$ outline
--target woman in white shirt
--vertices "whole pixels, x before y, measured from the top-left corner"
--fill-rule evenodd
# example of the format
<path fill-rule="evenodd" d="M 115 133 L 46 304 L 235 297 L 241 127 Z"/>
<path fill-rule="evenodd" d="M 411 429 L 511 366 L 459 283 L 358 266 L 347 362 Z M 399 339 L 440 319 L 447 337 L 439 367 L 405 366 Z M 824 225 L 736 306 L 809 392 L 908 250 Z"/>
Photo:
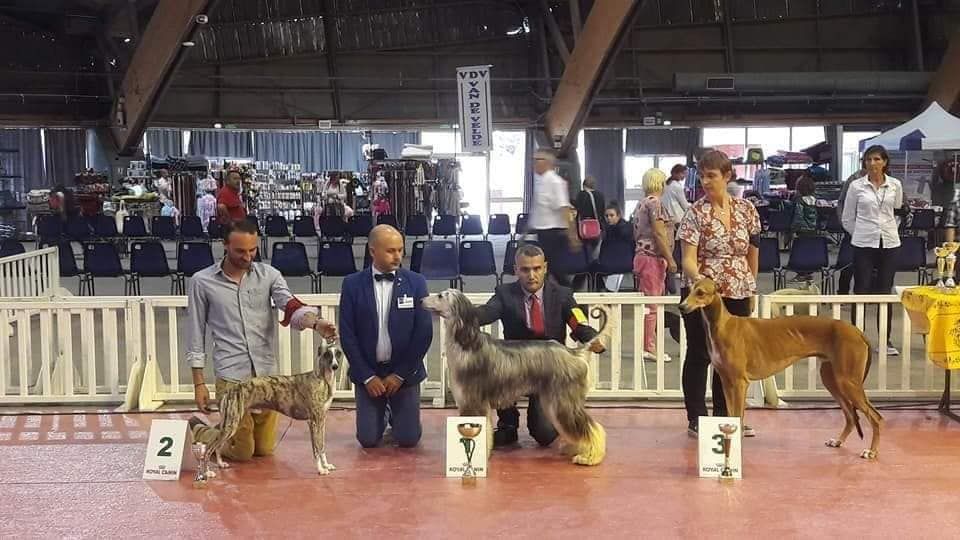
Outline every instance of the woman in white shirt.
<path fill-rule="evenodd" d="M 866 149 L 863 159 L 867 174 L 851 183 L 844 201 L 842 217 L 843 228 L 851 235 L 854 255 L 854 294 L 889 294 L 892 288 L 896 271 L 896 257 L 901 243 L 899 235 L 897 214 L 901 211 L 904 201 L 902 184 L 898 179 L 888 176 L 889 157 L 884 147 L 877 145 Z M 897 355 L 898 351 L 888 343 L 888 355 Z M 888 337 L 890 333 L 890 321 L 888 317 Z"/>

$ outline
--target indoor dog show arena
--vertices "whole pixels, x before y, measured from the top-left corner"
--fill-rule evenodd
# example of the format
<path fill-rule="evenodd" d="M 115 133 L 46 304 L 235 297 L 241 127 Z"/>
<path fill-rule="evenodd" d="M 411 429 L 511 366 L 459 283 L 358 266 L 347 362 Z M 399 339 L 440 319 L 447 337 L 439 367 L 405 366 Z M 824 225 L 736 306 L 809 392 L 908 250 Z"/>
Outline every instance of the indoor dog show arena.
<path fill-rule="evenodd" d="M 960 391 L 960 276 L 960 103 L 960 0 L 4 0 L 0 5 L 0 535 L 4 538 L 722 538 L 957 538 L 960 525 L 960 403 L 950 397 Z"/>

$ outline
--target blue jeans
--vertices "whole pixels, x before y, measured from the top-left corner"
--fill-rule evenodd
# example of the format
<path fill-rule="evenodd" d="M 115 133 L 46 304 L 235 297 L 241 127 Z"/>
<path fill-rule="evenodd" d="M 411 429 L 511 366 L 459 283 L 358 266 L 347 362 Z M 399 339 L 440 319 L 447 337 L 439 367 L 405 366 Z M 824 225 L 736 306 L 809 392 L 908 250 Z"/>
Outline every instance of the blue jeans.
<path fill-rule="evenodd" d="M 357 439 L 364 448 L 377 447 L 381 442 L 388 419 L 387 409 L 389 405 L 389 422 L 393 430 L 393 437 L 400 447 L 413 447 L 417 445 L 422 435 L 422 428 L 420 418 L 420 386 L 417 384 L 403 387 L 392 396 L 375 398 L 371 397 L 363 385 L 355 385 Z"/>

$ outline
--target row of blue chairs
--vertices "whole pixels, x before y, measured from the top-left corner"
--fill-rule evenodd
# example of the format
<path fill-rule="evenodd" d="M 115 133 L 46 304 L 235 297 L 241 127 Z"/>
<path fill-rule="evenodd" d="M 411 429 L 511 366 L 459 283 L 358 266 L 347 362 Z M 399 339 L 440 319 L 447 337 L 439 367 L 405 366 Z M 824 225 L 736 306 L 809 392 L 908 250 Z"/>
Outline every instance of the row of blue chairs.
<path fill-rule="evenodd" d="M 900 228 L 901 232 L 913 234 L 930 231 L 938 228 L 935 211 L 931 209 L 917 209 L 912 211 L 907 219 L 901 220 Z M 787 209 L 779 211 L 761 211 L 760 215 L 764 230 L 769 233 L 786 233 L 791 231 L 793 216 L 792 210 Z M 841 221 L 835 209 L 831 208 L 825 208 L 818 214 L 818 230 L 830 237 L 838 245 L 844 233 Z"/>
<path fill-rule="evenodd" d="M 58 244 L 60 273 L 60 277 L 77 277 L 79 281 L 79 295 L 95 295 L 95 278 L 114 278 L 121 277 L 125 278 L 124 295 L 140 295 L 140 277 L 171 277 L 171 294 L 185 294 L 185 280 L 200 270 L 214 264 L 214 260 L 210 244 L 206 242 L 179 242 L 177 249 L 177 260 L 176 269 L 170 270 L 165 249 L 160 241 L 134 241 L 130 247 L 130 263 L 129 270 L 125 270 L 121 263 L 119 251 L 112 242 L 92 242 L 83 244 L 83 267 L 78 266 L 74 255 L 72 243 L 67 239 Z"/>
<path fill-rule="evenodd" d="M 122 230 L 118 230 L 113 217 L 100 214 L 94 216 L 74 216 L 64 221 L 57 216 L 42 216 L 37 222 L 38 246 L 57 245 L 62 239 L 76 242 L 155 239 L 164 240 L 183 240 L 216 239 L 222 237 L 222 228 L 214 218 L 207 225 L 206 232 L 198 216 L 183 216 L 179 227 L 171 216 L 152 216 L 149 231 L 142 216 L 133 215 L 124 217 Z M 388 224 L 400 230 L 408 237 L 486 236 L 491 235 L 512 236 L 526 230 L 527 214 L 518 214 L 513 231 L 507 214 L 491 214 L 485 231 L 479 216 L 436 215 L 430 225 L 426 215 L 410 215 L 401 229 L 394 215 L 378 215 L 377 224 Z M 247 219 L 255 224 L 267 238 L 309 238 L 342 239 L 367 236 L 374 225 L 371 215 L 356 215 L 346 222 L 341 217 L 321 217 L 319 232 L 312 218 L 305 216 L 296 217 L 291 224 L 283 216 L 269 215 L 262 227 L 257 217 L 251 214 Z"/>
<path fill-rule="evenodd" d="M 377 225 L 388 224 L 412 238 L 426 237 L 477 236 L 486 237 L 490 235 L 509 236 L 522 233 L 526 228 L 527 214 L 519 214 L 516 221 L 516 227 L 512 231 L 509 216 L 505 214 L 491 214 L 485 230 L 479 216 L 473 215 L 456 216 L 450 215 L 435 215 L 431 224 L 424 214 L 416 214 L 408 217 L 402 229 L 394 215 L 381 215 L 377 217 Z M 263 231 L 265 236 L 273 238 L 321 237 L 326 238 L 367 237 L 374 224 L 371 215 L 354 215 L 346 222 L 339 217 L 321 218 L 319 235 L 311 218 L 304 216 L 294 219 L 292 227 L 283 216 L 271 215 L 266 218 Z"/>
<path fill-rule="evenodd" d="M 821 293 L 834 295 L 836 290 L 835 275 L 853 264 L 853 249 L 848 239 L 841 242 L 837 259 L 832 265 L 829 261 L 829 239 L 822 236 L 800 236 L 794 238 L 786 265 L 781 264 L 778 239 L 766 237 L 760 239 L 759 254 L 759 271 L 774 274 L 774 289 L 780 289 L 786 286 L 786 272 L 793 272 L 799 274 L 821 274 Z M 896 271 L 901 272 L 917 272 L 917 284 L 921 285 L 927 282 L 929 277 L 929 265 L 927 259 L 926 239 L 918 236 L 906 236 L 901 238 L 901 248 L 897 258 Z"/>
<path fill-rule="evenodd" d="M 503 283 L 504 277 L 515 274 L 515 256 L 520 244 L 516 239 L 507 242 L 500 271 L 498 271 L 492 242 L 485 240 L 463 240 L 458 243 L 446 240 L 417 241 L 413 242 L 410 260 L 410 269 L 423 275 L 429 280 L 449 281 L 451 287 L 465 288 L 465 277 L 494 276 L 498 284 Z M 312 293 L 322 292 L 322 277 L 346 277 L 357 271 L 353 254 L 353 245 L 348 242 L 322 242 L 318 245 L 317 264 L 315 269 L 310 266 L 306 245 L 300 242 L 292 241 L 275 243 L 269 262 L 286 277 L 310 277 Z M 627 249 L 601 249 L 600 257 L 595 261 L 590 261 L 586 249 L 572 255 L 564 261 L 564 272 L 575 277 L 582 276 L 594 277 L 591 286 L 599 287 L 599 279 L 606 275 L 617 274 L 632 274 L 633 262 L 632 245 L 626 245 Z M 369 267 L 371 263 L 368 246 L 364 253 L 364 268 Z"/>

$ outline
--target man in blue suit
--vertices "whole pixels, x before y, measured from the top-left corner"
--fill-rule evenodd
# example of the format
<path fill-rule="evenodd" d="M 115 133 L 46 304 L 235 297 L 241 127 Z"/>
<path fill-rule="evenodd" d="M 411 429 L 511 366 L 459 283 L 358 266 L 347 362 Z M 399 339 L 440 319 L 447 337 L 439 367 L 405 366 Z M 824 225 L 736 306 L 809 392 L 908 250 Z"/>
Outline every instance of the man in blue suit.
<path fill-rule="evenodd" d="M 421 307 L 421 300 L 428 295 L 426 280 L 419 274 L 400 268 L 404 249 L 404 240 L 401 234 L 390 225 L 379 225 L 372 230 L 369 237 L 372 267 L 348 276 L 344 281 L 341 292 L 339 321 L 342 347 L 349 362 L 349 376 L 355 386 L 357 439 L 365 449 L 380 445 L 388 419 L 392 427 L 394 440 L 402 447 L 413 447 L 418 444 L 422 431 L 419 412 L 420 400 L 420 384 L 426 377 L 424 359 L 432 340 L 432 322 L 430 314 Z"/>

